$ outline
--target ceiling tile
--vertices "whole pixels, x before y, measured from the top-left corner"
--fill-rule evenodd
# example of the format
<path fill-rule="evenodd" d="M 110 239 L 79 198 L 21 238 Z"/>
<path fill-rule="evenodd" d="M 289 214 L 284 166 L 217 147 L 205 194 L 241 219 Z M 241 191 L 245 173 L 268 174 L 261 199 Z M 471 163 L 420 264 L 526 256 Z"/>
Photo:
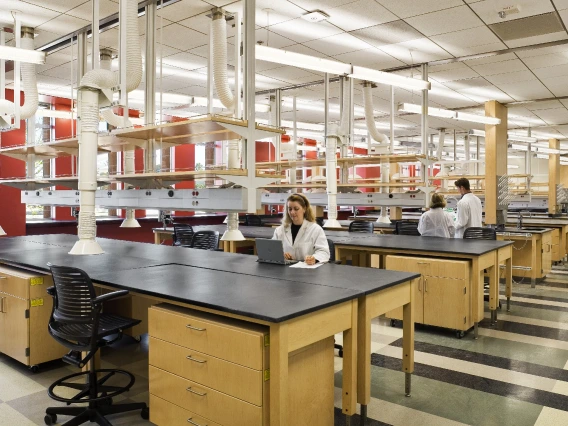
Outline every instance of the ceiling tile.
<path fill-rule="evenodd" d="M 488 64 L 499 62 L 507 61 L 517 59 L 517 56 L 513 53 L 504 53 L 502 54 L 498 54 L 490 55 L 474 59 L 468 60 L 465 62 L 468 66 Z"/>
<path fill-rule="evenodd" d="M 23 1 L 18 1 L 17 3 L 27 3 L 62 13 L 74 8 L 82 4 L 89 3 L 91 2 L 88 0 L 27 0 Z M 9 5 L 5 4 L 6 2 L 2 0 L 2 6 L 7 8 L 8 10 L 12 10 L 12 9 Z M 23 13 L 24 11 L 19 6 L 13 10 L 21 10 Z M 10 0 L 7 1 L 10 3 Z M 15 0 L 13 3 L 16 3 Z"/>
<path fill-rule="evenodd" d="M 177 22 L 177 23 L 186 27 L 205 34 L 209 34 L 210 30 L 211 18 L 207 17 L 205 13 Z"/>
<path fill-rule="evenodd" d="M 533 71 L 536 76 L 541 79 L 548 78 L 560 77 L 564 77 L 568 76 L 568 63 L 563 65 L 558 65 L 553 67 L 541 68 L 537 69 Z"/>
<path fill-rule="evenodd" d="M 564 106 L 562 102 L 563 101 L 555 100 L 548 100 L 550 101 L 535 102 L 529 103 L 523 106 L 528 110 L 531 111 L 537 111 L 541 109 L 550 109 L 559 108 Z"/>
<path fill-rule="evenodd" d="M 530 81 L 518 83 L 503 84 L 499 85 L 499 88 L 516 101 L 522 101 L 545 98 L 552 97 L 552 94 L 540 81 L 536 80 L 534 81 Z"/>
<path fill-rule="evenodd" d="M 459 65 L 459 67 L 454 67 L 454 68 L 436 72 L 429 72 L 429 78 L 441 83 L 458 80 L 462 80 L 475 78 L 479 76 L 478 73 L 473 70 L 462 63 L 457 63 L 453 65 Z"/>
<path fill-rule="evenodd" d="M 178 24 L 172 24 L 163 28 L 163 36 L 164 44 L 181 50 L 189 50 L 199 46 L 209 44 L 209 36 L 193 30 Z"/>
<path fill-rule="evenodd" d="M 414 0 L 378 0 L 376 1 L 401 18 L 407 18 L 413 16 L 420 15 L 462 5 L 464 4 L 461 0 L 422 0 L 418 1 Z"/>
<path fill-rule="evenodd" d="M 568 0 L 553 0 L 553 2 L 556 7 L 559 11 L 561 10 L 568 9 Z"/>
<path fill-rule="evenodd" d="M 343 54 L 337 55 L 334 58 L 340 61 L 351 64 L 361 66 L 373 68 L 378 70 L 396 67 L 404 65 L 404 63 L 398 60 L 376 48 L 371 48 Z"/>
<path fill-rule="evenodd" d="M 366 49 L 371 47 L 371 46 L 359 39 L 347 33 L 343 33 L 328 37 L 303 43 L 307 47 L 320 51 L 328 55 L 333 56 L 355 51 Z"/>
<path fill-rule="evenodd" d="M 320 76 L 316 74 L 301 68 L 292 67 L 288 66 L 282 66 L 284 67 L 275 68 L 268 70 L 263 71 L 261 74 L 265 76 L 283 81 L 290 83 L 295 83 L 315 81 L 321 78 Z"/>
<path fill-rule="evenodd" d="M 379 47 L 423 38 L 423 35 L 408 24 L 401 20 L 391 22 L 370 27 L 350 32 L 351 34 L 357 37 L 375 47 Z"/>
<path fill-rule="evenodd" d="M 37 5 L 14 0 L 2 0 L 0 10 L 0 24 L 5 24 L 12 26 L 14 21 L 10 11 L 13 10 L 17 10 L 21 11 L 21 19 L 22 25 L 36 27 L 60 15 L 58 12 L 38 6 L 44 2 L 42 1 L 36 1 Z"/>
<path fill-rule="evenodd" d="M 354 0 L 324 0 L 326 1 L 318 0 L 293 0 L 293 3 L 307 11 L 311 11 L 319 9 L 327 13 L 327 9 L 339 7 L 345 4 L 352 2 Z"/>
<path fill-rule="evenodd" d="M 430 40 L 426 38 L 422 38 L 401 43 L 384 46 L 380 48 L 382 51 L 408 64 L 416 63 L 420 63 L 438 60 L 452 58 L 450 54 Z"/>
<path fill-rule="evenodd" d="M 546 123 L 550 125 L 559 124 L 564 124 L 568 123 L 568 110 L 562 106 L 561 108 L 547 109 L 539 110 L 534 113 Z"/>
<path fill-rule="evenodd" d="M 71 58 L 67 53 L 56 52 L 51 54 L 47 55 L 46 59 L 46 63 L 42 65 L 36 65 L 36 73 L 41 73 L 50 69 L 61 65 L 70 61 Z"/>
<path fill-rule="evenodd" d="M 294 44 L 296 45 L 289 46 L 285 49 L 288 51 L 299 53 L 311 56 L 319 57 L 324 58 L 330 58 L 329 56 L 323 53 L 310 48 L 302 44 Z"/>
<path fill-rule="evenodd" d="M 38 31 L 45 30 L 57 34 L 62 35 L 66 35 L 72 32 L 87 26 L 91 23 L 86 20 L 66 15 L 59 15 L 59 16 L 37 27 Z"/>
<path fill-rule="evenodd" d="M 489 75 L 485 77 L 487 80 L 496 85 L 511 83 L 515 83 L 534 80 L 536 79 L 535 75 L 530 71 L 516 71 L 518 72 L 505 73 L 493 75 Z"/>
<path fill-rule="evenodd" d="M 209 4 L 200 0 L 183 0 L 169 5 L 158 11 L 158 16 L 163 16 L 163 18 L 174 22 L 178 22 L 199 14 L 210 11 L 213 7 Z M 157 25 L 159 22 L 159 17 L 157 20 Z"/>
<path fill-rule="evenodd" d="M 564 96 L 568 96 L 568 88 L 565 78 L 552 77 L 550 78 L 542 78 L 541 80 L 544 85 L 557 97 Z"/>
<path fill-rule="evenodd" d="M 283 23 L 270 26 L 270 29 L 281 36 L 291 39 L 298 43 L 302 43 L 313 40 L 338 34 L 343 31 L 327 22 L 312 23 L 300 18 L 297 18 L 293 20 Z"/>
<path fill-rule="evenodd" d="M 296 44 L 294 41 L 268 30 L 265 28 L 260 28 L 255 31 L 256 35 L 256 42 L 262 41 L 264 46 L 268 46 L 271 47 L 281 49 L 291 45 Z"/>
<path fill-rule="evenodd" d="M 36 35 L 34 41 L 34 46 L 36 49 L 41 47 L 59 38 L 61 36 L 60 35 L 47 31 L 40 31 L 36 29 L 35 30 Z"/>
<path fill-rule="evenodd" d="M 68 15 L 83 19 L 88 21 L 92 20 L 92 1 L 87 1 L 79 6 L 69 10 L 65 13 Z M 119 5 L 109 0 L 99 0 L 99 15 L 101 19 L 111 15 L 119 11 Z"/>
<path fill-rule="evenodd" d="M 465 56 L 475 54 L 490 52 L 492 51 L 506 49 L 507 46 L 500 41 L 487 27 L 483 26 L 429 37 L 433 41 L 452 54 L 456 56 Z"/>
<path fill-rule="evenodd" d="M 257 26 L 264 27 L 268 25 L 273 25 L 292 20 L 306 13 L 306 11 L 300 7 L 288 1 L 258 0 L 256 2 L 256 18 L 255 22 Z"/>
<path fill-rule="evenodd" d="M 506 42 L 507 46 L 511 48 L 527 46 L 534 45 L 551 42 L 555 41 L 568 39 L 568 34 L 564 31 L 559 32 L 554 33 L 525 38 L 508 41 Z"/>
<path fill-rule="evenodd" d="M 498 16 L 498 12 L 504 8 L 512 5 L 511 0 L 485 0 L 476 3 L 472 3 L 471 7 L 478 16 L 487 24 L 491 24 L 515 20 L 531 16 L 538 15 L 554 11 L 554 8 L 550 0 L 527 0 L 517 1 L 513 4 L 519 5 L 520 12 L 515 14 L 510 14 L 503 19 Z"/>
<path fill-rule="evenodd" d="M 392 21 L 398 20 L 397 16 L 393 14 L 373 0 L 359 0 L 334 9 L 325 10 L 330 16 L 328 21 L 345 31 L 351 31 L 376 25 Z"/>
<path fill-rule="evenodd" d="M 493 85 L 487 85 L 489 86 L 477 87 L 468 87 L 457 91 L 470 99 L 483 104 L 488 101 L 493 100 L 503 103 L 513 102 L 515 99 L 511 98 L 508 94 L 504 93 L 501 89 Z"/>
<path fill-rule="evenodd" d="M 413 17 L 406 19 L 406 22 L 428 37 L 429 36 L 453 32 L 482 26 L 483 22 L 474 14 L 468 6 L 462 6 L 456 7 Z"/>
<path fill-rule="evenodd" d="M 468 79 L 464 80 L 448 81 L 444 83 L 444 87 L 445 86 L 453 90 L 460 91 L 471 89 L 478 89 L 476 88 L 491 86 L 491 83 L 485 79 L 481 77 L 476 78 Z"/>
<path fill-rule="evenodd" d="M 164 58 L 162 63 L 172 66 L 183 69 L 190 70 L 206 67 L 208 63 L 207 59 L 187 52 L 182 52 Z"/>
<path fill-rule="evenodd" d="M 555 67 L 555 66 L 568 64 L 568 50 L 559 52 L 553 54 L 549 54 L 529 57 L 521 58 L 527 67 L 533 70 L 536 70 L 542 68 Z"/>
<path fill-rule="evenodd" d="M 482 76 L 521 71 L 527 71 L 528 69 L 521 61 L 517 59 L 512 59 L 514 60 L 502 61 L 479 65 L 468 64 L 471 68 L 478 72 Z"/>

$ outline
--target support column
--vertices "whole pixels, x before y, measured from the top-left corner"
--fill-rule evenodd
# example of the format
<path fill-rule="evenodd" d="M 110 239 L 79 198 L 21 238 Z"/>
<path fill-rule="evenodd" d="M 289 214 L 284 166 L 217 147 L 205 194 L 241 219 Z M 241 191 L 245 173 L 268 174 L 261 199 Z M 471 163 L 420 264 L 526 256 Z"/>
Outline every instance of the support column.
<path fill-rule="evenodd" d="M 549 154 L 549 172 L 548 195 L 548 210 L 549 214 L 556 214 L 561 212 L 561 205 L 558 205 L 557 200 L 557 186 L 560 182 L 560 154 Z M 559 150 L 560 148 L 560 143 L 558 139 L 549 139 L 549 148 Z"/>
<path fill-rule="evenodd" d="M 497 125 L 486 125 L 485 128 L 485 189 L 485 221 L 486 225 L 495 225 L 501 223 L 507 217 L 501 217 L 502 211 L 498 211 L 498 187 L 499 177 L 507 174 L 507 108 L 497 101 L 489 101 L 485 103 L 485 116 L 499 118 L 502 122 Z"/>
<path fill-rule="evenodd" d="M 144 112 L 146 126 L 155 124 L 155 83 L 156 73 L 155 66 L 156 62 L 155 43 L 155 27 L 156 3 L 152 2 L 145 7 L 146 25 L 145 31 L 146 33 L 146 44 L 145 48 L 146 52 L 145 67 L 145 107 Z M 154 172 L 156 167 L 156 148 L 154 139 L 148 139 L 145 154 L 145 170 L 148 172 Z M 164 150 L 169 150 L 169 148 L 162 150 L 162 155 Z"/>

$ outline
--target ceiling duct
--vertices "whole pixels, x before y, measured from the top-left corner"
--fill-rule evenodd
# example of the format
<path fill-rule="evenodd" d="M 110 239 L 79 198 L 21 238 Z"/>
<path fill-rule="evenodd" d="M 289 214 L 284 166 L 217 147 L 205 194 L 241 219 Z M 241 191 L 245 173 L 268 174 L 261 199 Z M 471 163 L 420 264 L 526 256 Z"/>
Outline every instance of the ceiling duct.
<path fill-rule="evenodd" d="M 488 25 L 495 33 L 499 37 L 504 41 L 508 41 L 532 37 L 560 32 L 564 32 L 564 28 L 560 17 L 556 11 L 548 13 Z"/>

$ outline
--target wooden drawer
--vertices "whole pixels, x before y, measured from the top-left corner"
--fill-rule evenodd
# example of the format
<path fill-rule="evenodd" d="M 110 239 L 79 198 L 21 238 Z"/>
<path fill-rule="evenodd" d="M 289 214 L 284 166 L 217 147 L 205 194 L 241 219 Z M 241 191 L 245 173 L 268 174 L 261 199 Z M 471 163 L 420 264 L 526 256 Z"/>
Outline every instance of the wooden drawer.
<path fill-rule="evenodd" d="M 430 258 L 425 257 L 403 256 L 398 256 L 388 255 L 386 262 L 386 269 L 397 270 L 407 272 L 413 272 L 434 277 L 438 277 L 454 279 L 469 279 L 469 261 L 465 260 L 454 260 Z"/>
<path fill-rule="evenodd" d="M 264 336 L 269 334 L 268 328 L 245 322 L 166 304 L 152 306 L 149 311 L 149 334 L 153 337 L 247 367 L 258 370 L 263 370 Z"/>
<path fill-rule="evenodd" d="M 17 270 L 18 269 L 0 266 L 0 293 L 4 293 L 22 299 L 29 299 L 30 282 L 30 278 L 27 274 Z"/>
<path fill-rule="evenodd" d="M 163 399 L 151 394 L 150 397 L 150 421 L 156 425 L 179 426 L 188 426 L 192 425 L 207 426 L 222 426 L 195 414 Z"/>
<path fill-rule="evenodd" d="M 174 404 L 213 421 L 224 425 L 239 426 L 262 426 L 262 408 L 230 396 L 194 382 L 157 368 L 151 365 L 149 371 L 150 393 Z M 163 423 L 164 426 L 169 423 Z"/>
<path fill-rule="evenodd" d="M 259 406 L 262 406 L 262 388 L 263 374 L 261 370 L 255 370 L 196 351 L 191 350 L 150 336 L 149 351 L 149 364 L 195 382 Z"/>

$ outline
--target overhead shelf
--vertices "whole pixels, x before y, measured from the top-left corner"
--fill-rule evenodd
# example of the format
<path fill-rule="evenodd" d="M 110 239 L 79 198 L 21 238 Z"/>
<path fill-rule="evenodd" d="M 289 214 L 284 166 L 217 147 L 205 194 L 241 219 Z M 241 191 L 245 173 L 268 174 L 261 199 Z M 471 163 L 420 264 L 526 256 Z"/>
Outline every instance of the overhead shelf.
<path fill-rule="evenodd" d="M 349 182 L 342 184 L 337 184 L 337 188 L 344 188 L 348 187 L 353 188 L 372 188 L 395 187 L 401 188 L 403 187 L 416 186 L 414 185 L 405 184 L 397 183 L 365 183 Z M 324 183 L 300 183 L 292 184 L 286 183 L 284 184 L 270 184 L 263 187 L 266 188 L 327 188 L 327 185 Z"/>
<path fill-rule="evenodd" d="M 446 176 L 429 176 L 429 180 L 456 180 L 462 178 L 466 178 L 469 180 L 485 180 L 486 176 L 484 175 L 464 175 L 462 176 L 458 175 L 454 175 L 450 176 L 444 175 Z M 526 178 L 531 176 L 532 175 L 524 174 L 515 174 L 511 175 L 507 175 L 507 177 L 512 178 Z"/>
<path fill-rule="evenodd" d="M 378 165 L 385 162 L 393 163 L 406 162 L 418 162 L 427 158 L 425 155 L 378 155 L 374 156 L 368 156 L 354 157 L 338 158 L 336 163 L 340 166 L 343 165 L 352 166 L 374 164 Z M 285 169 L 287 168 L 314 167 L 326 166 L 326 159 L 309 159 L 307 160 L 293 160 L 269 162 L 262 162 L 256 163 L 256 169 L 275 169 L 278 167 Z"/>
<path fill-rule="evenodd" d="M 138 128 L 118 129 L 112 132 L 113 136 L 144 140 L 154 139 L 175 144 L 190 144 L 240 139 L 242 136 L 230 129 L 230 126 L 238 126 L 244 129 L 248 126 L 248 121 L 225 116 L 207 114 L 203 116 L 182 121 L 154 125 L 150 125 Z M 285 129 L 255 123 L 255 129 L 263 131 L 273 133 L 275 136 L 279 134 L 285 134 Z"/>
<path fill-rule="evenodd" d="M 0 179 L 0 184 L 16 188 L 22 190 L 32 191 L 54 186 L 61 186 L 77 190 L 78 188 L 78 177 L 69 177 L 43 178 L 5 179 Z M 97 187 L 108 185 L 111 183 L 107 178 L 97 178 Z"/>

